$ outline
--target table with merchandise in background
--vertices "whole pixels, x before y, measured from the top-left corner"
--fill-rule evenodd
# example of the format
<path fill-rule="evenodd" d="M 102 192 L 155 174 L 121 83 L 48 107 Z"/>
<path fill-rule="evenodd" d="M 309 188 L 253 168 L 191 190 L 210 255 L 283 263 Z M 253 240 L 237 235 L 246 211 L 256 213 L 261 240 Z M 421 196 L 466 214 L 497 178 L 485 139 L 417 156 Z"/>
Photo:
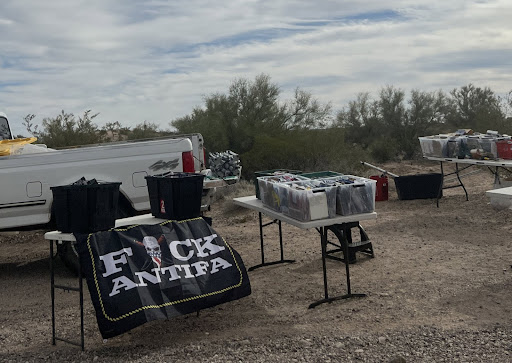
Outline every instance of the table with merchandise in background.
<path fill-rule="evenodd" d="M 442 178 L 441 189 L 447 189 L 459 187 L 463 188 L 467 200 L 469 200 L 467 191 L 462 181 L 462 178 L 478 171 L 461 174 L 462 171 L 473 166 L 485 166 L 493 173 L 495 186 L 499 186 L 501 182 L 499 170 L 501 168 L 512 174 L 512 160 L 503 159 L 491 160 L 467 159 L 451 158 L 426 156 L 425 158 L 432 161 L 436 161 L 440 163 L 441 172 Z M 443 163 L 450 163 L 455 164 L 455 171 L 446 174 L 444 171 Z M 443 183 L 455 180 L 456 184 L 446 185 Z M 439 196 L 436 203 L 439 207 Z M 444 178 L 452 176 L 449 180 Z M 463 167 L 458 167 L 460 163 Z"/>

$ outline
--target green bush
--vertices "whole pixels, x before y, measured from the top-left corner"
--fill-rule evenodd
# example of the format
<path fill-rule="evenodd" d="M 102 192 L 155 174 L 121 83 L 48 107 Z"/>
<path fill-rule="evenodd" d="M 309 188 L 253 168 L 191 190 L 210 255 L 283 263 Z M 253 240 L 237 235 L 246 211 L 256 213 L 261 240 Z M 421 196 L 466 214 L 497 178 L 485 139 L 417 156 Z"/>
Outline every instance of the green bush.
<path fill-rule="evenodd" d="M 256 136 L 253 148 L 249 151 L 241 155 L 243 177 L 252 181 L 255 171 L 278 169 L 291 169 L 305 171 L 312 171 L 331 170 L 346 173 L 353 173 L 360 169 L 360 160 L 368 159 L 368 153 L 364 151 L 357 145 L 348 145 L 344 144 L 343 130 L 335 128 L 330 129 L 310 130 L 298 130 L 288 133 L 284 136 L 271 137 L 266 135 Z"/>
<path fill-rule="evenodd" d="M 396 145 L 390 139 L 384 138 L 380 138 L 373 142 L 370 148 L 370 155 L 374 161 L 382 163 L 387 161 L 396 159 L 399 151 Z"/>

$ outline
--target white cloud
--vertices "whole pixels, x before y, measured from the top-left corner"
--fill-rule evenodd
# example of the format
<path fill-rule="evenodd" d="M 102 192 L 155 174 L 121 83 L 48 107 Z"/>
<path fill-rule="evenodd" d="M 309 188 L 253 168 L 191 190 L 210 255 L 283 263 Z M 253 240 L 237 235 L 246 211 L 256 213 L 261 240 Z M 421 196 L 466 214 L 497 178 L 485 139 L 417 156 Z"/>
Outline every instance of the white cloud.
<path fill-rule="evenodd" d="M 57 115 L 61 109 L 79 114 L 88 109 L 99 112 L 98 123 L 118 120 L 131 127 L 145 120 L 160 123 L 164 129 L 172 119 L 190 113 L 193 107 L 202 104 L 202 97 L 215 92 L 226 92 L 232 80 L 238 77 L 252 79 L 257 74 L 266 73 L 283 88 L 283 97 L 290 96 L 296 86 L 308 90 L 325 102 L 331 101 L 338 110 L 362 91 L 376 92 L 388 83 L 409 91 L 414 88 L 424 90 L 443 89 L 447 91 L 471 82 L 479 86 L 489 86 L 497 93 L 510 92 L 512 75 L 510 64 L 512 32 L 507 15 L 512 9 L 512 4 L 505 0 L 487 1 L 344 1 L 258 1 L 254 0 L 214 2 L 206 1 L 87 1 L 55 0 L 47 2 L 20 0 L 0 2 L 0 48 L 0 111 L 5 111 L 13 122 L 20 124 L 24 115 L 35 112 L 37 121 Z"/>

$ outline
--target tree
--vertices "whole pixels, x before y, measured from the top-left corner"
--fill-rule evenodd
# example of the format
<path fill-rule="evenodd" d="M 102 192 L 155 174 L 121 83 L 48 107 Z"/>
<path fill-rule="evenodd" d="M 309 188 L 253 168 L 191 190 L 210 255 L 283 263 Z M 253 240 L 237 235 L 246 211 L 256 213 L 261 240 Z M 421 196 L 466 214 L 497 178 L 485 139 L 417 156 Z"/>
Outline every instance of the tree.
<path fill-rule="evenodd" d="M 467 85 L 451 91 L 452 107 L 452 111 L 447 120 L 449 125 L 454 129 L 467 128 L 471 128 L 475 130 L 481 130 L 484 132 L 488 129 L 500 130 L 507 127 L 505 115 L 501 107 L 501 101 L 490 88 L 484 88 L 476 87 L 472 84 Z"/>
<path fill-rule="evenodd" d="M 285 106 L 279 105 L 279 97 L 280 91 L 278 86 L 270 82 L 270 76 L 262 74 L 256 77 L 253 82 L 243 79 L 238 79 L 233 82 L 229 89 L 229 95 L 227 96 L 228 106 L 225 122 L 226 130 L 228 135 L 230 148 L 240 153 L 246 152 L 252 148 L 254 144 L 254 135 L 259 134 L 274 135 L 282 133 L 285 129 Z"/>
<path fill-rule="evenodd" d="M 23 126 L 25 126 L 26 130 L 31 134 L 37 137 L 38 131 L 38 125 L 34 125 L 32 121 L 36 116 L 35 114 L 28 114 L 24 117 L 24 121 L 22 123 Z"/>
<path fill-rule="evenodd" d="M 310 94 L 297 88 L 293 99 L 286 102 L 279 102 L 280 90 L 277 84 L 272 83 L 268 75 L 260 74 L 252 81 L 242 78 L 234 80 L 230 86 L 227 94 L 217 93 L 204 98 L 204 108 L 196 107 L 191 114 L 172 121 L 171 125 L 175 127 L 180 133 L 201 132 L 208 142 L 209 148 L 213 151 L 221 151 L 230 149 L 240 154 L 247 152 L 254 147 L 255 139 L 258 135 L 273 137 L 280 137 L 292 130 L 317 128 L 325 126 L 330 120 L 331 104 L 323 105 Z"/>
<path fill-rule="evenodd" d="M 403 90 L 394 88 L 393 86 L 387 86 L 381 89 L 378 104 L 381 117 L 384 124 L 389 133 L 392 134 L 400 131 L 405 122 L 405 108 L 404 104 L 405 94 Z"/>
<path fill-rule="evenodd" d="M 380 135 L 381 131 L 384 127 L 381 118 L 379 117 L 378 102 L 371 99 L 369 92 L 357 94 L 357 99 L 353 101 L 349 101 L 348 108 L 345 108 L 338 112 L 335 125 L 345 129 L 346 141 L 350 143 L 359 145 L 365 149 Z"/>
<path fill-rule="evenodd" d="M 450 110 L 450 101 L 442 91 L 430 92 L 425 92 L 418 90 L 412 90 L 410 100 L 408 101 L 409 105 L 407 112 L 407 116 L 408 124 L 414 126 L 414 134 L 421 136 L 437 133 L 442 129 Z"/>
<path fill-rule="evenodd" d="M 378 100 L 372 100 L 368 93 L 359 93 L 355 101 L 350 101 L 347 108 L 341 110 L 337 115 L 337 125 L 345 129 L 347 142 L 359 145 L 364 149 L 369 149 L 375 160 L 383 162 L 395 158 L 413 158 L 419 151 L 418 137 L 436 133 L 446 128 L 446 121 L 453 111 L 451 100 L 441 91 L 431 92 L 425 92 L 418 90 L 411 90 L 410 100 L 406 101 L 405 92 L 392 86 L 387 86 L 381 89 Z"/>
<path fill-rule="evenodd" d="M 118 120 L 114 122 L 107 122 L 102 128 L 99 132 L 100 137 L 102 141 L 118 141 L 122 140 L 127 139 L 131 131 L 130 128 L 122 126 Z"/>
<path fill-rule="evenodd" d="M 38 138 L 38 142 L 43 143 L 53 148 L 69 146 L 73 146 L 97 143 L 99 139 L 97 132 L 97 127 L 92 121 L 98 114 L 91 114 L 91 110 L 85 111 L 83 116 L 76 119 L 72 113 L 65 113 L 63 109 L 60 114 L 54 118 L 44 118 L 42 122 L 42 130 L 40 131 L 33 125 L 32 121 L 35 116 L 30 114 L 26 116 L 24 124 L 29 132 Z"/>
<path fill-rule="evenodd" d="M 381 89 L 378 100 L 372 100 L 367 92 L 358 94 L 356 101 L 350 101 L 348 109 L 344 109 L 337 114 L 337 125 L 345 128 L 348 141 L 370 151 L 374 158 L 378 161 L 384 161 L 399 156 L 401 148 L 405 145 L 407 131 L 406 112 L 404 103 L 405 95 L 403 90 L 394 88 L 393 86 L 387 86 Z"/>
<path fill-rule="evenodd" d="M 418 137 L 428 135 L 436 134 L 446 129 L 445 122 L 451 111 L 451 102 L 442 91 L 430 92 L 426 92 L 418 90 L 412 90 L 410 98 L 408 102 L 409 107 L 406 109 L 405 118 L 405 122 L 400 142 L 400 150 L 406 159 L 412 159 L 419 151 Z"/>
<path fill-rule="evenodd" d="M 330 103 L 323 105 L 316 99 L 314 99 L 311 93 L 296 88 L 294 98 L 288 102 L 286 109 L 288 111 L 285 120 L 285 126 L 289 129 L 313 129 L 325 127 L 332 122 L 331 117 L 332 106 Z"/>
<path fill-rule="evenodd" d="M 145 121 L 142 123 L 138 124 L 129 132 L 128 137 L 129 140 L 140 139 L 146 139 L 161 136 L 158 125 L 157 124 Z"/>

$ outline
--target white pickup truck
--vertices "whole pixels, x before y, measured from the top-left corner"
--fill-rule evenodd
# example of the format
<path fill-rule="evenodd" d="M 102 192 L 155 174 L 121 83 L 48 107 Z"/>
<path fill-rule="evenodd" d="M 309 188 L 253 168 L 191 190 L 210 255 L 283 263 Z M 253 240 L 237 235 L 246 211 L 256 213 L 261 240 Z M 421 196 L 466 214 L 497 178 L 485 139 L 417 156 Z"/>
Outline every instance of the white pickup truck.
<path fill-rule="evenodd" d="M 121 182 L 120 189 L 119 212 L 118 217 L 125 217 L 141 213 L 150 209 L 145 176 L 171 171 L 196 172 L 205 172 L 205 155 L 202 136 L 198 134 L 190 134 L 139 141 L 124 141 L 57 150 L 41 148 L 39 153 L 33 144 L 31 153 L 23 153 L 0 156 L 0 230 L 48 224 L 52 219 L 52 193 L 49 187 L 69 184 L 83 178 L 107 182 Z M 4 113 L 0 113 L 0 150 L 6 145 L 15 143 L 7 117 Z M 205 188 L 209 187 L 209 182 L 205 179 Z"/>

